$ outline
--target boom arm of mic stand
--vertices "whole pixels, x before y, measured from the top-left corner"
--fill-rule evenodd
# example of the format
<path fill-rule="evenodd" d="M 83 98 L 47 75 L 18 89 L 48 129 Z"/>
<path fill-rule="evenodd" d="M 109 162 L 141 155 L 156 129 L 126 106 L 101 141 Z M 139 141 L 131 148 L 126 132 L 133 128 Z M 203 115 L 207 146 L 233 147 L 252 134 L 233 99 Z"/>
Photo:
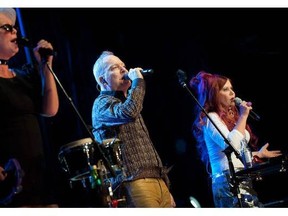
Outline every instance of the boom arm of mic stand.
<path fill-rule="evenodd" d="M 206 116 L 214 126 L 223 138 L 226 144 L 227 142 L 228 146 L 223 152 L 225 153 L 225 154 L 227 158 L 230 172 L 232 178 L 231 178 L 233 186 L 232 190 L 234 191 L 236 188 L 237 193 L 236 194 L 238 201 L 240 207 L 242 207 L 241 197 L 240 192 L 236 178 L 235 170 L 231 159 L 231 153 L 234 152 L 234 153 L 239 160 L 243 163 L 243 161 L 239 153 L 233 146 L 220 130 L 215 123 L 210 117 L 207 112 L 194 95 L 187 86 L 187 84 L 183 81 L 179 84 L 183 85 L 181 86 L 186 89 L 193 98 L 194 100 L 201 109 L 205 114 Z"/>
<path fill-rule="evenodd" d="M 56 75 L 53 70 L 47 62 L 46 63 L 46 64 L 48 68 L 52 74 L 54 78 L 55 79 L 62 90 L 64 94 L 67 98 L 72 106 L 77 115 L 83 124 L 93 142 L 96 143 L 97 148 L 100 153 L 101 157 L 102 157 L 103 161 L 114 178 L 115 176 L 116 178 L 116 174 L 111 165 L 109 161 L 106 157 L 104 153 L 100 147 L 99 145 L 94 138 L 94 137 L 89 128 L 83 119 L 81 115 L 75 106 L 71 98 L 67 93 Z"/>

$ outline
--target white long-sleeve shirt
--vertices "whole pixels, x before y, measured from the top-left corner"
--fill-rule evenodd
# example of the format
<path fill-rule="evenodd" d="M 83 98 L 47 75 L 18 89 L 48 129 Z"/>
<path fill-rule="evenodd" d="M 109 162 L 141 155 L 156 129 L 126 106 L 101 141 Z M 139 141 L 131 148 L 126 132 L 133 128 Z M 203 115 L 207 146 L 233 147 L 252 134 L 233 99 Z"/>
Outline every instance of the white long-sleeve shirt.
<path fill-rule="evenodd" d="M 216 174 L 229 169 L 227 157 L 223 151 L 228 147 L 228 144 L 224 141 L 225 140 L 207 117 L 207 122 L 203 129 L 204 134 L 204 138 L 207 148 L 210 160 L 210 163 L 212 171 L 212 175 Z M 240 153 L 241 149 L 243 148 L 243 144 L 241 145 L 244 138 L 247 144 L 250 139 L 250 133 L 245 129 L 245 136 L 236 129 L 229 131 L 225 123 L 221 119 L 217 113 L 211 112 L 209 116 L 219 129 L 226 138 L 236 150 Z M 231 153 L 231 159 L 235 169 L 239 168 L 241 169 L 245 167 L 240 160 L 235 156 L 234 152 Z"/>

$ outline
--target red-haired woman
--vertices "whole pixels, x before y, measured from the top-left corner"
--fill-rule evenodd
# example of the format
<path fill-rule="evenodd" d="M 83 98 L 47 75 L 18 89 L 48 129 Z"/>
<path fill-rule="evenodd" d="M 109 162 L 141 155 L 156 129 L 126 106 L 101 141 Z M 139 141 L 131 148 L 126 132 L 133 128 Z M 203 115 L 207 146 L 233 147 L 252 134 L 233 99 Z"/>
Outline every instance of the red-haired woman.
<path fill-rule="evenodd" d="M 190 86 L 195 92 L 200 103 L 211 118 L 207 118 L 206 114 L 200 107 L 196 107 L 196 117 L 193 126 L 193 134 L 197 142 L 197 146 L 202 160 L 211 170 L 208 171 L 211 175 L 213 197 L 215 207 L 240 207 L 239 197 L 237 193 L 240 191 L 241 197 L 241 207 L 260 207 L 263 205 L 258 201 L 257 193 L 253 190 L 251 177 L 239 180 L 239 190 L 234 191 L 231 187 L 231 176 L 227 157 L 223 151 L 229 146 L 224 140 L 223 135 L 240 155 L 243 155 L 247 148 L 251 148 L 253 157 L 260 158 L 268 158 L 280 156 L 281 152 L 277 150 L 271 152 L 267 149 L 269 145 L 268 142 L 257 152 L 257 137 L 252 133 L 251 129 L 247 123 L 247 119 L 252 109 L 252 102 L 241 101 L 238 109 L 235 104 L 235 93 L 230 79 L 224 76 L 217 74 L 213 74 L 202 71 L 190 80 Z M 235 155 L 232 151 L 231 158 L 235 172 L 245 169 L 243 163 Z M 214 123 L 222 134 L 217 130 Z"/>

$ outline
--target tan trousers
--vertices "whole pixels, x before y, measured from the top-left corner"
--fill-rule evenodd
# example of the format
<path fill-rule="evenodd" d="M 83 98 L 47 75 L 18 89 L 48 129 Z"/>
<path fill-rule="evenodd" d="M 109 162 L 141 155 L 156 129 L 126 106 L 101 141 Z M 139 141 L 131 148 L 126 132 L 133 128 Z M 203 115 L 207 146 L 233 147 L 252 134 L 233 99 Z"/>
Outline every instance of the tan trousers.
<path fill-rule="evenodd" d="M 128 182 L 125 183 L 126 193 L 127 207 L 140 207 L 142 208 L 146 207 L 157 208 L 172 207 L 171 204 L 171 200 L 170 193 L 165 183 L 162 179 L 152 178 L 142 178 L 144 179 L 139 179 L 134 181 Z"/>

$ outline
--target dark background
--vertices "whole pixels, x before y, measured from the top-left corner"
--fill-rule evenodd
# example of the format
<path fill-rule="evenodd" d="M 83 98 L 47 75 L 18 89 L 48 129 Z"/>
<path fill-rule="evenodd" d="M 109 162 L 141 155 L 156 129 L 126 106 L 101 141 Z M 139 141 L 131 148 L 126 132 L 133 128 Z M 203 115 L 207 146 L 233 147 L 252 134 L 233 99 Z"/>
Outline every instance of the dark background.
<path fill-rule="evenodd" d="M 187 84 L 191 77 L 201 70 L 225 75 L 231 78 L 237 96 L 253 103 L 253 110 L 261 116 L 261 122 L 249 120 L 260 139 L 260 145 L 270 142 L 270 149 L 280 149 L 286 152 L 287 140 L 286 80 L 287 72 L 287 31 L 288 9 L 283 8 L 142 8 L 19 8 L 27 37 L 35 44 L 42 38 L 49 40 L 57 53 L 53 65 L 54 71 L 72 101 L 72 105 L 59 86 L 60 110 L 55 117 L 44 120 L 47 159 L 53 168 L 53 178 L 60 205 L 64 207 L 80 207 L 93 206 L 94 199 L 90 192 L 83 189 L 80 183 L 74 183 L 71 190 L 67 174 L 63 171 L 58 159 L 60 148 L 66 144 L 90 136 L 73 108 L 73 103 L 87 125 L 91 125 L 91 110 L 93 102 L 98 94 L 92 68 L 99 54 L 104 50 L 111 50 L 126 63 L 127 68 L 138 67 L 154 69 L 154 74 L 146 78 L 147 90 L 142 113 L 156 147 L 165 165 L 174 167 L 169 174 L 172 184 L 172 191 L 178 207 L 193 207 L 189 202 L 189 196 L 195 197 L 203 207 L 213 207 L 209 181 L 205 168 L 200 161 L 195 148 L 195 142 L 191 133 L 191 125 L 194 118 L 193 109 L 196 104 L 188 91 L 179 84 L 176 72 L 179 68 L 187 73 Z M 273 169 L 259 182 L 255 182 L 255 186 L 263 203 L 277 202 L 275 206 L 286 206 L 287 189 L 287 175 Z M 25 60 L 24 49 L 15 59 Z"/>

